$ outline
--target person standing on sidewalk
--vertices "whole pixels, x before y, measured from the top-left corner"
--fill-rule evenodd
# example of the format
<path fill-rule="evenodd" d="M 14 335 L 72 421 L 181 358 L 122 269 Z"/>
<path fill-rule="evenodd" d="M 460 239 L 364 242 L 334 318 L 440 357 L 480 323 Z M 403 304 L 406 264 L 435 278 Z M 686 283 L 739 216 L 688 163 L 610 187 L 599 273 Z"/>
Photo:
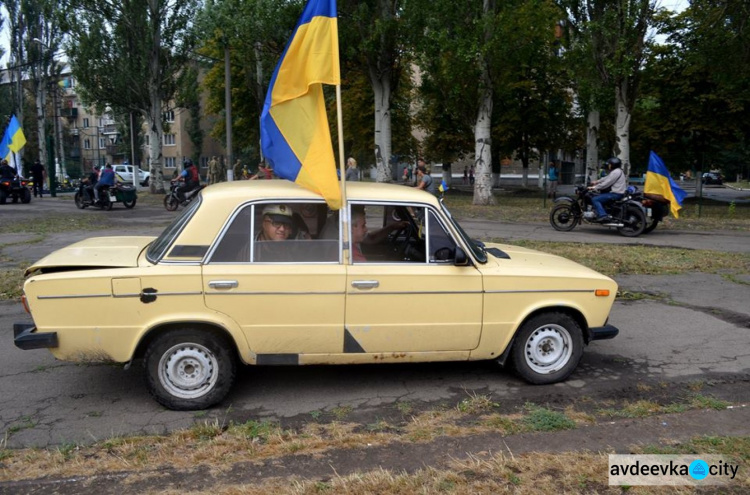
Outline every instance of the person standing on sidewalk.
<path fill-rule="evenodd" d="M 550 163 L 548 171 L 548 197 L 552 199 L 556 199 L 556 195 L 559 178 L 559 171 L 556 159 Z"/>
<path fill-rule="evenodd" d="M 345 175 L 345 181 L 360 181 L 360 175 L 359 171 L 357 167 L 357 161 L 352 157 L 347 158 L 347 169 Z"/>
<path fill-rule="evenodd" d="M 43 193 L 44 182 L 46 179 L 46 171 L 42 164 L 37 159 L 34 164 L 31 166 L 30 171 L 32 176 L 34 197 L 37 197 L 37 192 L 39 198 L 43 198 L 42 191 Z"/>

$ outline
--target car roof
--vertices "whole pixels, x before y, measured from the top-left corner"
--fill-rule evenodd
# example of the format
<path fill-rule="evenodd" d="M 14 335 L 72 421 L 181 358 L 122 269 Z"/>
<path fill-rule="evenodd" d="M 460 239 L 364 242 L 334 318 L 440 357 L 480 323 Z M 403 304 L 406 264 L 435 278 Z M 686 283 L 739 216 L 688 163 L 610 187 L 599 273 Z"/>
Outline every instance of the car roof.
<path fill-rule="evenodd" d="M 251 199 L 263 200 L 270 199 L 290 200 L 295 199 L 323 199 L 320 195 L 306 189 L 290 181 L 284 180 L 261 180 L 257 181 L 238 181 L 218 183 L 207 187 L 201 192 L 206 201 L 225 201 L 236 202 Z M 394 201 L 427 203 L 438 206 L 437 197 L 425 191 L 403 185 L 367 182 L 346 182 L 346 193 L 348 201 Z"/>

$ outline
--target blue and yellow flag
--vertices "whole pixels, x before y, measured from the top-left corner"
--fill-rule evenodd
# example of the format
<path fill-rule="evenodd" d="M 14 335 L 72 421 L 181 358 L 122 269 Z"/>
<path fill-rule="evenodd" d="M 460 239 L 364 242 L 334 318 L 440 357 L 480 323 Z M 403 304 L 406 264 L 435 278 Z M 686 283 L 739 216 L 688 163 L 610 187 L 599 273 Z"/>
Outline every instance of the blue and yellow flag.
<path fill-rule="evenodd" d="M 449 188 L 449 187 L 445 180 L 442 180 L 438 188 L 441 193 L 445 193 Z"/>
<path fill-rule="evenodd" d="M 658 195 L 670 201 L 670 208 L 672 213 L 675 218 L 679 217 L 679 211 L 682 207 L 682 203 L 687 194 L 672 179 L 665 165 L 658 155 L 651 150 L 650 154 L 648 168 L 645 181 L 644 193 Z"/>
<path fill-rule="evenodd" d="M 340 85 L 340 76 L 336 0 L 309 0 L 272 76 L 261 116 L 261 144 L 264 155 L 278 176 L 292 181 L 323 196 L 332 209 L 341 209 L 341 194 L 337 178 L 335 161 L 323 94 L 322 84 Z"/>
<path fill-rule="evenodd" d="M 10 143 L 8 146 L 11 151 L 17 153 L 24 147 L 26 143 L 26 139 L 22 129 L 15 115 L 13 115 L 9 124 L 8 128 L 6 132 L 10 138 Z"/>
<path fill-rule="evenodd" d="M 0 142 L 0 159 L 4 159 L 10 162 L 11 158 L 11 151 L 9 147 L 11 140 L 7 130 L 6 131 L 3 138 Z"/>

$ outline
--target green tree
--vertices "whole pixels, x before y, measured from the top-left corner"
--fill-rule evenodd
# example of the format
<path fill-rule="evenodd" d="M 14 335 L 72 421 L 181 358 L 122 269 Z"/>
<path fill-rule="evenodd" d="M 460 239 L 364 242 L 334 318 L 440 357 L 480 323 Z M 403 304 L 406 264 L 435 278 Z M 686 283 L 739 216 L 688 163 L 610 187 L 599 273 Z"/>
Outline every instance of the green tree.
<path fill-rule="evenodd" d="M 163 113 L 166 105 L 175 97 L 179 75 L 192 55 L 194 40 L 189 28 L 197 8 L 197 0 L 182 0 L 178 2 L 163 0 L 71 0 L 76 14 L 71 16 L 69 30 L 71 41 L 67 48 L 72 70 L 77 77 L 82 97 L 101 109 L 108 105 L 118 113 L 135 112 L 145 119 L 148 126 L 150 150 L 150 188 L 153 193 L 164 193 L 164 182 L 162 156 L 163 130 Z"/>

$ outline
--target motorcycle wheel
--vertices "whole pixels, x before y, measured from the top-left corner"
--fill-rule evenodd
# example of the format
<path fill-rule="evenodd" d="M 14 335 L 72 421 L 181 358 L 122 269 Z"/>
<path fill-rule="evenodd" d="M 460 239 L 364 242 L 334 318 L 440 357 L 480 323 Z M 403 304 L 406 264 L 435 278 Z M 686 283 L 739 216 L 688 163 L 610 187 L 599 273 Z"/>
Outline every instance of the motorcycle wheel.
<path fill-rule="evenodd" d="M 647 225 L 643 233 L 645 234 L 649 233 L 654 230 L 657 226 L 659 222 L 659 219 L 657 219 L 651 218 L 651 220 L 647 221 Z"/>
<path fill-rule="evenodd" d="M 82 197 L 80 192 L 76 192 L 74 198 L 75 203 L 76 207 L 80 209 L 85 209 L 86 205 Z"/>
<path fill-rule="evenodd" d="M 550 222 L 554 229 L 560 231 L 569 231 L 573 230 L 580 220 L 569 204 L 561 204 L 553 208 L 550 214 Z"/>
<path fill-rule="evenodd" d="M 620 234 L 627 237 L 636 237 L 640 235 L 644 232 L 647 223 L 645 215 L 642 210 L 633 206 L 627 206 L 623 220 L 626 225 L 617 229 Z"/>
<path fill-rule="evenodd" d="M 108 211 L 112 209 L 113 205 L 113 203 L 109 200 L 109 196 L 107 192 L 103 190 L 100 194 L 100 200 L 99 205 L 101 209 L 106 210 Z"/>
<path fill-rule="evenodd" d="M 179 203 L 176 198 L 173 195 L 169 194 L 164 198 L 164 205 L 167 211 L 176 211 L 179 205 Z"/>
<path fill-rule="evenodd" d="M 31 194 L 30 190 L 26 189 L 24 189 L 21 198 L 22 203 L 27 204 L 31 202 Z"/>
<path fill-rule="evenodd" d="M 132 200 L 128 201 L 123 201 L 123 204 L 126 208 L 131 209 L 136 205 L 137 198 L 133 198 Z"/>

